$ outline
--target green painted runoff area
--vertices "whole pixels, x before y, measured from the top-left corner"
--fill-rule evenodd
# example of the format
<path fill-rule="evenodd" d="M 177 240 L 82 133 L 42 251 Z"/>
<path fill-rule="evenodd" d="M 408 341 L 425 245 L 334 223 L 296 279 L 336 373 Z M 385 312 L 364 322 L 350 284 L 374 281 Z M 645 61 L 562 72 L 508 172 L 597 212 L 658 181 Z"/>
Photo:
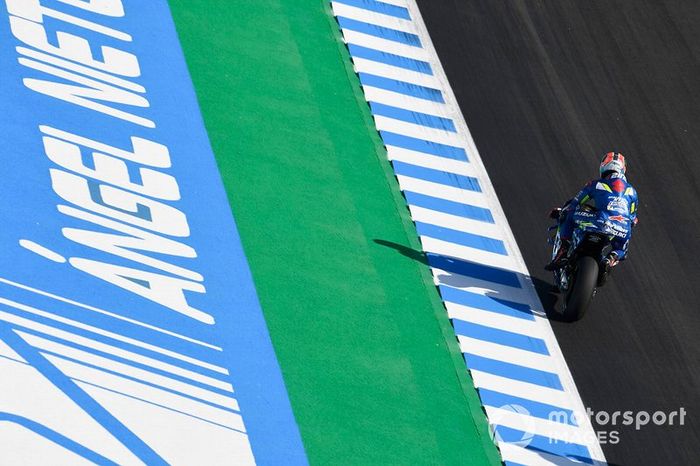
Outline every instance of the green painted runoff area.
<path fill-rule="evenodd" d="M 225 184 L 302 437 L 311 464 L 500 464 L 498 453 L 491 440 L 485 418 L 445 312 L 421 254 L 418 239 L 355 76 L 328 3 L 320 0 L 169 0 L 211 140 Z"/>

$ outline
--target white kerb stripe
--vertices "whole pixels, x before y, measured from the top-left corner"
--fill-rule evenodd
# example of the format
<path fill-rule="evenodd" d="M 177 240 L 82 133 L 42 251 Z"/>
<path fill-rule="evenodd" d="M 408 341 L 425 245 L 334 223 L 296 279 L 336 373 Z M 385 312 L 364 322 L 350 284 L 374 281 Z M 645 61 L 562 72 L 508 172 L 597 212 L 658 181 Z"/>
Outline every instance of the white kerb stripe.
<path fill-rule="evenodd" d="M 542 371 L 553 372 L 552 363 L 550 356 L 539 354 L 524 350 L 486 341 L 459 335 L 458 339 L 460 346 L 462 352 L 476 355 Z"/>
<path fill-rule="evenodd" d="M 390 145 L 387 145 L 386 147 L 389 160 L 396 160 L 405 162 L 414 165 L 429 168 L 459 175 L 475 177 L 474 168 L 466 161 L 452 159 L 424 153 L 403 148 Z"/>
<path fill-rule="evenodd" d="M 353 57 L 352 59 L 354 66 L 356 72 L 360 72 L 395 80 L 417 85 L 433 89 L 439 90 L 441 84 L 431 75 L 417 72 L 358 57 Z"/>
<path fill-rule="evenodd" d="M 443 285 L 481 295 L 498 297 L 516 302 L 527 303 L 527 291 L 493 282 L 484 280 L 474 277 L 451 272 L 434 267 L 432 267 L 432 271 L 436 285 Z M 445 304 L 452 303 L 446 300 Z"/>
<path fill-rule="evenodd" d="M 532 416 L 522 414 L 505 409 L 494 407 L 486 406 L 485 409 L 490 420 L 493 419 L 496 421 L 491 423 L 530 433 L 547 437 L 553 440 L 564 441 L 581 444 L 584 440 L 583 435 L 583 431 L 578 427 Z"/>
<path fill-rule="evenodd" d="M 403 175 L 395 175 L 399 181 L 401 189 L 427 195 L 433 197 L 462 203 L 478 207 L 488 208 L 488 201 L 481 193 L 451 186 L 432 182 L 410 177 Z"/>
<path fill-rule="evenodd" d="M 417 34 L 415 25 L 412 21 L 392 16 L 382 14 L 368 10 L 336 2 L 331 2 L 333 10 L 335 16 L 339 16 L 393 29 L 408 33 Z"/>
<path fill-rule="evenodd" d="M 504 377 L 499 376 L 476 370 L 471 370 L 470 372 L 476 387 L 492 390 L 501 393 L 563 408 L 564 409 L 575 409 L 569 393 L 542 386 Z"/>
<path fill-rule="evenodd" d="M 501 239 L 502 231 L 498 225 L 444 213 L 417 206 L 409 205 L 412 217 L 414 221 L 429 223 L 459 231 L 477 234 L 497 239 Z"/>
<path fill-rule="evenodd" d="M 495 312 L 479 309 L 450 302 L 445 302 L 448 312 L 448 316 L 452 319 L 456 319 L 506 331 L 534 338 L 542 339 L 542 332 L 539 324 L 535 321 L 517 318 Z M 554 363 L 550 361 L 550 367 L 555 368 Z"/>
<path fill-rule="evenodd" d="M 398 42 L 380 38 L 379 37 L 363 33 L 348 29 L 342 29 L 344 39 L 347 44 L 352 44 L 380 51 L 390 50 L 392 54 L 411 59 L 427 62 L 429 58 L 424 49 L 419 47 L 408 45 Z"/>
<path fill-rule="evenodd" d="M 530 466 L 581 466 L 582 463 L 574 461 L 554 455 L 543 452 L 527 449 L 512 443 L 503 442 L 498 444 L 502 456 L 505 461 L 510 461 Z"/>
<path fill-rule="evenodd" d="M 411 96 L 367 85 L 363 85 L 363 89 L 367 102 L 377 102 L 412 111 L 416 111 L 446 118 L 452 118 L 448 108 L 445 104 L 429 100 Z M 400 67 L 396 69 L 402 70 Z"/>
<path fill-rule="evenodd" d="M 434 238 L 420 234 L 420 238 L 425 252 L 429 252 L 459 259 L 470 260 L 485 265 L 511 271 L 515 269 L 516 265 L 513 259 L 509 256 L 499 254 Z"/>
<path fill-rule="evenodd" d="M 464 149 L 464 143 L 460 135 L 456 133 L 407 122 L 380 115 L 373 115 L 377 129 L 381 131 L 387 131 L 431 142 L 457 147 Z"/>

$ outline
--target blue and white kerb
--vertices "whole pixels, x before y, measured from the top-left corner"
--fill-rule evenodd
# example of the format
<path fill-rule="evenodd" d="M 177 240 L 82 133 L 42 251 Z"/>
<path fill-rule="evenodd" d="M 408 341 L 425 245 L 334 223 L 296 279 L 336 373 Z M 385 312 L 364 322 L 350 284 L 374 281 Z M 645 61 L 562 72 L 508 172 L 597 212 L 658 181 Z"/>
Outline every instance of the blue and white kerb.
<path fill-rule="evenodd" d="M 583 404 L 531 281 L 506 219 L 445 75 L 414 0 L 334 0 L 332 7 L 362 86 L 363 91 L 409 207 L 435 280 L 451 320 L 469 371 L 480 396 L 503 459 L 509 465 L 565 464 L 571 461 L 593 464 L 604 462 L 603 454 L 588 418 L 571 414 L 584 412 Z M 568 416 L 552 416 L 564 412 Z"/>

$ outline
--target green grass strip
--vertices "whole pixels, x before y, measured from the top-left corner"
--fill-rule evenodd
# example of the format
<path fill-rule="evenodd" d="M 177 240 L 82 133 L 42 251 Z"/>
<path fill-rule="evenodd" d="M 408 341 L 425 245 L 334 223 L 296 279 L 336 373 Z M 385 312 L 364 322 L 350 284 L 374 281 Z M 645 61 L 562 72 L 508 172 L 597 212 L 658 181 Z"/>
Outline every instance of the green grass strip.
<path fill-rule="evenodd" d="M 310 462 L 317 465 L 342 464 L 500 464 L 498 453 L 489 436 L 485 418 L 427 267 L 421 261 L 420 244 L 370 115 L 327 2 L 316 0 L 170 0 L 171 7 L 216 157 L 221 171 Z"/>

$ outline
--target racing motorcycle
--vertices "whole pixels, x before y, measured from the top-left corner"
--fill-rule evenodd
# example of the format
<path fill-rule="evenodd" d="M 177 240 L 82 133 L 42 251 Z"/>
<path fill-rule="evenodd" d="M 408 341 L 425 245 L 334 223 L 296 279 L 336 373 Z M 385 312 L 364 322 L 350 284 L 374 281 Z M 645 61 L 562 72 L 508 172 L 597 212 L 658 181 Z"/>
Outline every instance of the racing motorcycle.
<path fill-rule="evenodd" d="M 605 211 L 599 211 L 593 207 L 584 204 L 577 211 L 568 214 L 573 216 L 575 226 L 571 240 L 571 244 L 563 267 L 554 271 L 554 281 L 559 291 L 566 295 L 561 313 L 564 320 L 573 321 L 581 319 L 587 310 L 599 287 L 605 283 L 609 270 L 604 259 L 612 249 L 612 241 L 617 236 L 625 237 L 627 230 L 619 226 L 611 214 Z M 548 230 L 557 232 L 548 241 L 553 245 L 552 258 L 556 257 L 561 245 L 561 240 L 559 234 L 559 226 L 563 220 L 562 209 L 556 209 L 550 216 L 559 221 Z"/>

